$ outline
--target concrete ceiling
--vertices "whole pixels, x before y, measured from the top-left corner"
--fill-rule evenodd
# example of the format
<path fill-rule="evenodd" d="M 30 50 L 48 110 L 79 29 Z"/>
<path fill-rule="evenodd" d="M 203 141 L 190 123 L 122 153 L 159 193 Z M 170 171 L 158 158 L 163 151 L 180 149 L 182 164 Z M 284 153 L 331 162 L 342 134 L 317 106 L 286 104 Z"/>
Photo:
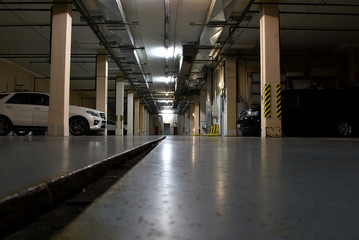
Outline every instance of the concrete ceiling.
<path fill-rule="evenodd" d="M 187 95 L 188 91 L 198 89 L 205 84 L 203 77 L 206 67 L 210 67 L 214 56 L 212 48 L 221 48 L 226 41 L 228 43 L 224 51 L 250 51 L 259 52 L 259 12 L 262 1 L 234 0 L 74 0 L 73 13 L 71 83 L 71 89 L 81 91 L 89 97 L 95 97 L 95 63 L 97 50 L 104 47 L 103 41 L 107 42 L 112 54 L 109 60 L 109 89 L 114 90 L 114 79 L 119 72 L 124 71 L 127 78 L 127 88 L 136 90 L 152 112 L 158 112 L 171 106 L 176 88 L 181 90 L 178 94 Z M 311 49 L 336 52 L 359 47 L 359 4 L 357 0 L 308 0 L 304 1 L 292 0 L 280 0 L 281 49 Z M 0 2 L 0 57 L 13 62 L 45 78 L 49 78 L 50 30 L 52 4 L 45 0 L 24 0 L 18 2 L 8 0 Z M 89 20 L 97 26 L 104 39 L 100 39 L 88 25 Z M 204 62 L 182 61 L 185 57 L 184 51 L 192 51 L 193 60 L 200 60 Z M 233 27 L 241 17 L 240 28 L 233 30 Z M 189 65 L 186 73 L 181 74 L 184 68 L 183 62 Z M 89 13 L 84 17 L 84 9 Z M 114 97 L 113 91 L 108 96 Z M 246 9 L 249 3 L 253 5 Z"/>

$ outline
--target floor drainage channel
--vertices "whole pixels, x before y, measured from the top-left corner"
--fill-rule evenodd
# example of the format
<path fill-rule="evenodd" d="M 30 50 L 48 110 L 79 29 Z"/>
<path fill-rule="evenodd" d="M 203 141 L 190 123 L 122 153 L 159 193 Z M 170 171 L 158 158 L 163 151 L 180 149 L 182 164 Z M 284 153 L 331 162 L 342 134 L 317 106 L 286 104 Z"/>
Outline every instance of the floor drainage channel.
<path fill-rule="evenodd" d="M 0 202 L 0 238 L 5 240 L 22 239 L 35 240 L 48 239 L 57 232 L 62 229 L 79 215 L 88 206 L 98 197 L 119 180 L 132 168 L 160 143 L 165 137 L 160 139 L 143 145 L 138 148 L 123 153 L 113 158 L 80 170 L 76 172 L 55 180 L 23 193 Z"/>

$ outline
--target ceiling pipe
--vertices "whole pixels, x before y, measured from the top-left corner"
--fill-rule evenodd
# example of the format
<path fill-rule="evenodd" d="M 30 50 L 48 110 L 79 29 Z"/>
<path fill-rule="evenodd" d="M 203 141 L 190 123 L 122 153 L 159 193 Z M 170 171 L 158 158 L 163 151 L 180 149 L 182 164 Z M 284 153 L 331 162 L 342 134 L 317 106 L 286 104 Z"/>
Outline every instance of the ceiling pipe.
<path fill-rule="evenodd" d="M 209 68 L 208 68 L 206 73 L 210 70 L 208 69 L 213 69 L 215 65 L 219 62 L 219 57 L 223 52 L 225 48 L 231 40 L 233 36 L 237 30 L 237 28 L 242 28 L 242 27 L 239 27 L 241 23 L 245 18 L 245 16 L 249 13 L 254 12 L 249 9 L 254 5 L 263 5 L 267 4 L 272 5 L 289 5 L 308 6 L 341 7 L 359 7 L 359 5 L 357 4 L 338 4 L 316 3 L 291 3 L 269 2 L 255 2 L 255 0 L 251 0 L 247 5 L 244 11 L 243 11 L 236 24 L 234 24 L 232 30 L 231 30 L 229 35 L 216 55 L 216 56 L 213 62 Z M 356 29 L 316 29 L 294 28 L 280 28 L 280 30 L 309 30 L 336 31 L 359 31 Z M 243 28 L 247 28 L 249 29 L 252 27 L 243 27 Z M 259 29 L 260 28 L 254 27 L 255 29 Z"/>
<path fill-rule="evenodd" d="M 90 15 L 86 7 L 81 0 L 73 0 L 73 4 L 74 4 L 93 32 L 100 41 L 106 50 L 124 75 L 124 78 L 128 80 L 134 89 L 146 105 L 151 112 L 152 113 L 157 113 L 157 108 L 155 112 L 152 108 L 151 108 L 147 102 L 144 97 L 135 85 L 129 76 L 127 72 L 123 68 L 121 63 L 112 50 L 110 45 L 107 41 L 105 37 L 100 30 L 97 24 L 92 20 Z"/>
<path fill-rule="evenodd" d="M 219 57 L 223 52 L 228 43 L 230 42 L 234 34 L 235 34 L 241 23 L 249 11 L 252 6 L 255 2 L 255 0 L 250 0 L 250 2 L 249 2 L 236 23 L 233 28 L 230 32 L 228 37 L 225 41 L 222 46 L 217 53 L 215 58 L 214 61 L 207 70 L 208 73 L 209 69 L 213 69 L 214 66 L 218 63 L 219 59 Z"/>
<path fill-rule="evenodd" d="M 20 1 L 16 2 L 2 1 L 1 0 L 0 5 L 36 5 L 40 4 L 45 5 L 53 5 L 54 2 L 53 1 L 45 2 L 38 1 L 28 2 Z M 67 1 L 69 2 L 56 2 L 56 4 L 72 4 L 72 1 Z"/>
<path fill-rule="evenodd" d="M 358 32 L 359 30 L 359 29 L 354 29 L 336 28 L 312 28 L 294 27 L 280 27 L 279 29 L 282 31 L 331 31 L 348 32 Z M 238 29 L 249 29 L 258 30 L 261 28 L 259 27 L 238 27 Z"/>
<path fill-rule="evenodd" d="M 164 46 L 166 53 L 167 54 L 168 54 L 169 42 L 169 35 L 170 31 L 169 22 L 169 0 L 164 0 Z M 169 70 L 168 57 L 165 58 L 165 66 L 164 68 L 165 72 L 165 77 L 168 78 Z M 167 83 L 166 86 L 167 88 Z"/>
<path fill-rule="evenodd" d="M 184 106 L 181 112 L 182 115 L 184 111 L 185 111 L 189 104 L 189 102 L 188 100 L 185 106 Z"/>
<path fill-rule="evenodd" d="M 307 3 L 309 2 L 305 3 L 301 2 L 296 3 L 274 2 L 256 2 L 253 4 L 258 5 L 281 5 L 298 6 L 315 6 L 332 7 L 359 7 L 359 4 L 339 4 L 333 3 L 335 4 L 329 3 Z"/>
<path fill-rule="evenodd" d="M 338 16 L 359 16 L 359 13 L 347 13 L 329 12 L 309 12 L 291 11 L 279 11 L 279 14 L 284 15 L 284 14 L 295 15 L 321 15 Z M 259 11 L 258 12 L 259 14 Z"/>
<path fill-rule="evenodd" d="M 35 53 L 33 54 L 0 54 L 0 58 L 47 58 L 51 57 L 50 54 L 46 53 Z M 96 58 L 96 54 L 71 54 L 71 58 Z"/>
<path fill-rule="evenodd" d="M 14 12 L 17 11 L 26 12 L 31 11 L 35 12 L 33 11 L 44 12 L 51 12 L 51 9 L 22 9 L 16 8 L 18 9 L 11 9 L 7 8 L 5 9 L 0 9 L 0 11 L 10 11 Z M 0 3 L 1 5 L 1 1 Z"/>
<path fill-rule="evenodd" d="M 134 47 L 135 43 L 133 36 L 129 27 L 131 25 L 136 25 L 139 23 L 127 23 L 126 15 L 124 10 L 120 1 L 117 1 L 117 6 L 121 15 L 121 16 L 123 19 L 124 26 L 127 32 L 127 34 L 130 40 L 132 46 L 133 45 Z M 141 63 L 138 55 L 137 51 L 134 51 L 133 53 L 136 60 L 136 63 L 139 69 L 142 73 L 144 73 L 144 71 L 142 67 L 144 64 Z M 149 89 L 149 82 L 145 74 L 143 74 L 142 75 L 144 80 L 147 88 Z M 144 50 L 144 48 L 138 48 L 134 50 L 140 49 L 138 50 Z M 109 27 L 110 33 L 113 29 L 111 26 L 111 30 Z M 152 101 L 154 101 L 152 94 L 151 97 Z M 109 22 L 113 22 L 115 21 L 111 21 Z M 155 110 L 158 111 L 158 109 Z"/>

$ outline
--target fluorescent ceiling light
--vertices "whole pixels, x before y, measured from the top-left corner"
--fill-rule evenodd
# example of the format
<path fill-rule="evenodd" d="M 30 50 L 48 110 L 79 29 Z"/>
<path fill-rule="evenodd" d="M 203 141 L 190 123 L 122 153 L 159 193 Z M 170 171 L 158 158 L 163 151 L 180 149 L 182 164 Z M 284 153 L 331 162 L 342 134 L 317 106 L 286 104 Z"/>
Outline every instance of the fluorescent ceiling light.
<path fill-rule="evenodd" d="M 162 110 L 161 113 L 164 114 L 172 114 L 175 112 L 173 110 L 169 109 L 164 109 L 166 110 Z"/>
<path fill-rule="evenodd" d="M 173 103 L 173 99 L 167 99 L 169 100 L 160 99 L 162 100 L 157 100 L 158 103 Z"/>
<path fill-rule="evenodd" d="M 159 58 L 164 58 L 166 59 L 173 58 L 176 56 L 180 56 L 182 53 L 182 48 L 176 47 L 175 49 L 172 45 L 172 47 L 164 48 L 166 47 L 156 47 L 152 49 L 151 48 L 150 54 L 152 57 Z"/>
<path fill-rule="evenodd" d="M 169 77 L 164 76 L 156 77 L 154 75 L 153 80 L 153 81 L 160 82 L 170 83 L 174 82 L 174 78 L 171 76 L 167 76 Z"/>

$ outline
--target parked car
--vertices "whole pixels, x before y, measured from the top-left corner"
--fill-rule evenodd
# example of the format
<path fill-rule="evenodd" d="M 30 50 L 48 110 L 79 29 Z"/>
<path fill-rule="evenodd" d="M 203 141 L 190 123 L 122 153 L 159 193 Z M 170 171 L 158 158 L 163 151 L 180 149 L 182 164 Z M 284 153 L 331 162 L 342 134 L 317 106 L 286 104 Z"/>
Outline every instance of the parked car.
<path fill-rule="evenodd" d="M 259 108 L 258 106 L 257 108 L 249 109 L 244 110 L 240 115 L 237 120 L 237 124 L 238 128 L 240 128 L 241 131 L 243 136 L 259 136 L 261 131 L 260 116 L 261 118 Z"/>
<path fill-rule="evenodd" d="M 115 135 L 116 133 L 116 122 L 111 120 L 107 120 L 107 135 Z"/>
<path fill-rule="evenodd" d="M 358 89 L 335 90 L 327 89 L 314 89 L 310 90 L 293 90 L 283 91 L 282 108 L 282 128 L 285 136 L 333 136 L 348 137 L 357 135 L 359 128 L 359 93 Z"/>
<path fill-rule="evenodd" d="M 111 120 L 108 120 L 107 123 L 107 135 L 116 135 L 116 122 Z M 127 135 L 127 125 L 124 125 L 123 128 L 123 135 Z M 125 124 L 127 123 L 125 122 L 124 122 Z M 120 124 L 119 122 L 118 124 Z"/>
<path fill-rule="evenodd" d="M 31 131 L 43 131 L 47 129 L 48 123 L 49 99 L 49 95 L 45 93 L 33 92 L 9 92 L 9 93 L 0 93 L 0 135 L 7 135 L 12 131 L 17 135 L 27 135 Z M 93 131 L 104 131 L 106 128 L 106 120 L 105 113 L 103 112 L 88 108 L 69 105 L 69 130 L 72 135 L 85 135 Z"/>
<path fill-rule="evenodd" d="M 298 136 L 349 137 L 359 135 L 359 90 L 355 89 L 339 90 L 307 89 L 305 90 L 288 90 L 282 92 L 282 128 L 284 136 Z M 260 114 L 259 108 L 249 109 L 242 112 L 238 118 L 237 123 L 243 135 L 252 135 L 259 136 L 261 131 Z"/>

